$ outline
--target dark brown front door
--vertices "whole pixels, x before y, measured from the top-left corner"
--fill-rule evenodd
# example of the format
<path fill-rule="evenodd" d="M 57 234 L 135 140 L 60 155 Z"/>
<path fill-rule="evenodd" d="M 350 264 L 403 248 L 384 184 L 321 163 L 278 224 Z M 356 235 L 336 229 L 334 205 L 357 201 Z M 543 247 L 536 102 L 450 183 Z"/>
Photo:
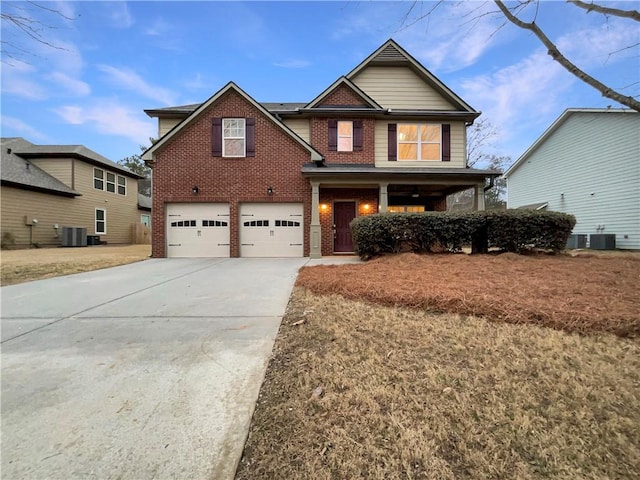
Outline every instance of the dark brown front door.
<path fill-rule="evenodd" d="M 334 252 L 339 253 L 349 253 L 354 251 L 353 242 L 349 225 L 356 215 L 356 202 L 334 202 Z"/>

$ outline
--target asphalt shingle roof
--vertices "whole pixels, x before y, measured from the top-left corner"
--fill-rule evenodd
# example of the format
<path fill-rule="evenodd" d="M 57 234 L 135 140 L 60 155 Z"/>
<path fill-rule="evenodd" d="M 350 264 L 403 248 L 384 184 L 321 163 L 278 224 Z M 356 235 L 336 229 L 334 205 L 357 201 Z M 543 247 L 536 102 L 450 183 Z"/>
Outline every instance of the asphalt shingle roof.
<path fill-rule="evenodd" d="M 1 162 L 0 177 L 3 183 L 12 184 L 25 187 L 36 190 L 40 190 L 70 196 L 78 196 L 80 193 L 72 189 L 65 184 L 36 166 L 16 154 L 16 152 L 35 146 L 22 138 L 0 138 Z"/>

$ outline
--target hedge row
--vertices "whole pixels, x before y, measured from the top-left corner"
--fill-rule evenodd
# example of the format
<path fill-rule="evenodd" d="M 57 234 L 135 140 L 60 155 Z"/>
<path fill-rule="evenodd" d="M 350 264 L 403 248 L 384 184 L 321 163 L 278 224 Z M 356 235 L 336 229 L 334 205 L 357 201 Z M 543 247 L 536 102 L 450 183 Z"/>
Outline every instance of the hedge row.
<path fill-rule="evenodd" d="M 545 249 L 557 252 L 563 250 L 576 221 L 574 216 L 558 212 L 522 210 L 503 210 L 459 213 L 439 212 L 411 213 L 387 213 L 358 217 L 351 222 L 351 229 L 356 253 L 363 259 L 368 259 L 382 254 L 409 251 L 418 253 L 447 251 L 458 252 L 465 246 L 471 245 L 473 253 L 486 253 L 491 246 L 503 251 L 521 253 L 530 249 Z"/>

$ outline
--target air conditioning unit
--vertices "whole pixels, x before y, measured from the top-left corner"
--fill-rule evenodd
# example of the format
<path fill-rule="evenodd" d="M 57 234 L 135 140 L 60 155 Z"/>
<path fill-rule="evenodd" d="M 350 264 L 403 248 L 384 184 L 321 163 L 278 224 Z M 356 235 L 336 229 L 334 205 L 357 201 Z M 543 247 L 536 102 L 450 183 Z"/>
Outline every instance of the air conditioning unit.
<path fill-rule="evenodd" d="M 87 247 L 87 229 L 83 227 L 72 227 L 62 226 L 62 247 Z"/>
<path fill-rule="evenodd" d="M 582 249 L 586 248 L 587 244 L 587 234 L 571 234 L 568 239 L 566 247 L 568 249 Z"/>
<path fill-rule="evenodd" d="M 616 234 L 590 234 L 590 248 L 596 250 L 615 250 L 616 246 Z"/>

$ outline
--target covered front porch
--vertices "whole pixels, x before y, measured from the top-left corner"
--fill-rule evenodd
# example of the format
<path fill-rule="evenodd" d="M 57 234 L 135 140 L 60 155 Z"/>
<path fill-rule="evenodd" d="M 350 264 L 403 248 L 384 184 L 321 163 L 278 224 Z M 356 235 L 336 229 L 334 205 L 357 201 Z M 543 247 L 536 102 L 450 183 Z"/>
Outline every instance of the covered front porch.
<path fill-rule="evenodd" d="M 434 169 L 429 171 L 414 169 L 386 169 L 360 165 L 318 166 L 311 165 L 303 167 L 303 175 L 309 179 L 312 189 L 310 236 L 310 258 L 316 258 L 329 255 L 352 254 L 354 250 L 349 224 L 357 216 L 389 212 L 406 212 L 447 211 L 446 199 L 448 195 L 468 189 L 474 189 L 474 210 L 484 210 L 484 197 L 486 178 L 498 176 L 500 172 L 470 169 L 459 170 L 451 169 Z"/>

